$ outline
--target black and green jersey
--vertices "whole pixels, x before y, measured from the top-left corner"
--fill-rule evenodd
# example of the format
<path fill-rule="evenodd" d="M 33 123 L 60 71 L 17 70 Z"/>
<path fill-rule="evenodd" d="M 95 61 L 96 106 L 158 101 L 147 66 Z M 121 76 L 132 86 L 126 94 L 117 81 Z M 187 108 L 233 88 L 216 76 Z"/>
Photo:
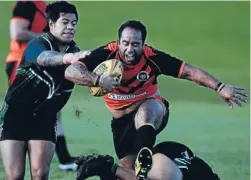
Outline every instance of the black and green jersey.
<path fill-rule="evenodd" d="M 56 43 L 56 39 L 49 32 L 30 41 L 22 57 L 22 60 L 18 69 L 16 77 L 13 83 L 8 90 L 5 98 L 5 102 L 9 107 L 13 107 L 22 108 L 22 111 L 35 113 L 40 112 L 47 112 L 45 113 L 52 112 L 54 113 L 57 112 L 65 105 L 69 98 L 71 94 L 74 84 L 64 78 L 64 72 L 67 66 L 67 65 L 56 66 L 50 67 L 42 67 L 37 64 L 37 58 L 43 51 L 47 50 L 60 51 Z M 71 42 L 66 52 L 68 53 L 73 52 L 78 52 L 79 50 L 75 42 Z"/>

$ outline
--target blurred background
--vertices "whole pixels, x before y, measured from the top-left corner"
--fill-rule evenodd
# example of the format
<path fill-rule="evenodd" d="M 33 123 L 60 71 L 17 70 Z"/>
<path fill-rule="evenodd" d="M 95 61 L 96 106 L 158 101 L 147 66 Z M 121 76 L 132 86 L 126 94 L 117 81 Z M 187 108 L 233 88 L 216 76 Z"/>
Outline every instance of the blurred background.
<path fill-rule="evenodd" d="M 80 18 L 75 39 L 79 45 L 81 49 L 92 49 L 117 39 L 117 28 L 125 21 L 129 19 L 136 19 L 142 21 L 147 27 L 148 31 L 147 44 L 176 56 L 195 66 L 203 68 L 224 82 L 247 88 L 249 95 L 250 79 L 250 2 L 131 2 L 72 2 L 77 6 Z M 235 107 L 231 110 L 215 92 L 187 81 L 166 77 L 159 77 L 159 84 L 162 95 L 170 102 L 170 117 L 168 126 L 158 137 L 158 141 L 169 140 L 175 140 L 186 144 L 194 151 L 208 161 L 223 180 L 249 180 L 250 163 L 249 152 L 249 121 L 250 117 L 248 104 L 243 108 Z M 86 87 L 76 87 L 69 102 L 63 110 L 63 122 L 70 152 L 75 155 L 79 155 L 92 152 L 107 153 L 115 156 L 110 128 L 111 117 L 104 104 L 102 98 L 91 97 Z M 1 19 L 0 28 L 0 102 L 2 103 L 7 87 L 7 77 L 5 73 L 5 59 L 9 51 L 9 23 L 14 2 L 0 2 L 0 15 Z M 59 171 L 57 167 L 57 160 L 54 158 L 49 179 L 58 180 L 73 180 L 76 173 Z M 77 106 L 83 113 L 79 120 L 73 113 Z M 3 167 L 0 158 L 0 179 L 4 179 Z M 27 167 L 26 176 L 27 180 L 29 172 Z"/>

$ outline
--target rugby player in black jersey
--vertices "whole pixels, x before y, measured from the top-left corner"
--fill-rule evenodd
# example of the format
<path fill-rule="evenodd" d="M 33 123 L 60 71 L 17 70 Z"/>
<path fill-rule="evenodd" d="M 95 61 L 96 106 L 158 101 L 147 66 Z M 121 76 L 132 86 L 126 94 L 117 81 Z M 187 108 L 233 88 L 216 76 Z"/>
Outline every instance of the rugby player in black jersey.
<path fill-rule="evenodd" d="M 12 84 L 8 89 L 0 115 L 0 127 L 2 128 L 0 145 L 2 158 L 5 171 L 6 180 L 24 179 L 25 173 L 25 167 L 26 153 L 28 152 L 29 156 L 31 173 L 31 179 L 42 180 L 48 179 L 50 164 L 55 151 L 56 129 L 56 113 L 61 110 L 68 100 L 75 85 L 64 78 L 64 72 L 68 64 L 70 64 L 87 55 L 89 51 L 80 51 L 76 44 L 73 40 L 75 33 L 78 20 L 78 14 L 75 6 L 65 1 L 59 1 L 48 5 L 46 9 L 47 25 L 45 29 L 46 33 L 31 40 L 28 44 L 23 54 L 20 65 L 17 71 L 17 75 Z"/>
<path fill-rule="evenodd" d="M 135 180 L 139 179 L 156 180 L 220 180 L 219 176 L 214 172 L 208 163 L 193 153 L 191 149 L 184 144 L 172 141 L 166 141 L 157 144 L 153 149 L 153 162 L 151 170 L 148 172 L 146 172 L 146 178 L 137 178 L 133 170 L 116 164 L 113 157 L 108 155 L 93 154 L 80 157 L 76 162 L 78 165 L 78 170 L 76 179 L 81 180 L 86 179 L 93 176 L 99 176 L 103 180 Z M 145 160 L 144 165 L 151 165 L 151 158 Z M 139 154 L 143 157 L 145 155 Z"/>

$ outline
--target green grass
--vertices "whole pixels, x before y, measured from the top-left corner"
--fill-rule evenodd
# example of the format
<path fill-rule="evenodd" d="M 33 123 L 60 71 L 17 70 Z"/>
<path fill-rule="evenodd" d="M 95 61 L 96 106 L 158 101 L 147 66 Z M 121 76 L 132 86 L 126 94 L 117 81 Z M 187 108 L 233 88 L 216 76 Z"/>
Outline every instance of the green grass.
<path fill-rule="evenodd" d="M 147 43 L 157 48 L 168 52 L 194 65 L 205 69 L 223 81 L 248 88 L 250 87 L 249 41 L 250 37 L 249 8 L 249 2 L 74 2 L 78 7 L 80 18 L 76 40 L 82 49 L 93 48 L 111 41 L 117 38 L 116 30 L 121 23 L 132 18 L 141 20 L 147 25 L 148 33 Z M 176 140 L 187 144 L 198 154 L 208 161 L 220 175 L 223 180 L 248 180 L 250 175 L 249 156 L 249 107 L 229 109 L 214 92 L 185 81 L 166 77 L 159 77 L 161 94 L 170 101 L 171 105 L 170 121 L 166 129 L 158 136 L 158 141 L 165 140 Z M 85 87 L 76 87 L 71 99 L 64 109 L 63 114 L 63 122 L 68 141 L 70 151 L 75 155 L 89 153 L 93 151 L 114 155 L 110 125 L 110 115 L 103 103 L 103 99 L 91 97 Z M 3 96 L 7 87 L 4 60 L 8 52 L 9 36 L 9 26 L 8 22 L 11 15 L 12 2 L 0 2 L 0 16 L 2 17 L 0 27 L 1 32 L 0 67 L 0 95 Z M 57 168 L 57 159 L 55 158 L 52 165 L 50 179 L 70 180 L 75 178 L 75 173 L 62 173 Z M 74 105 L 85 108 L 83 117 L 79 120 L 74 117 L 73 109 Z M 2 164 L 0 160 L 0 180 L 4 177 Z M 26 179 L 30 179 L 27 171 Z"/>

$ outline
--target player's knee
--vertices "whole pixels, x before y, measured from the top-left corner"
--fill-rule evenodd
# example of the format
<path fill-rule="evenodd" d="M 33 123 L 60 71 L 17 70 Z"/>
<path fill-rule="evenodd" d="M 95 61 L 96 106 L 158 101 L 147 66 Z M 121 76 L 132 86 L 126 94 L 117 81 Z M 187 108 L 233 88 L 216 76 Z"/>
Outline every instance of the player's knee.
<path fill-rule="evenodd" d="M 182 174 L 178 167 L 167 157 L 165 155 L 158 153 L 154 155 L 153 158 L 154 161 L 153 166 L 151 170 L 148 175 L 148 176 L 150 179 L 161 180 L 182 180 Z"/>
<path fill-rule="evenodd" d="M 39 169 L 33 169 L 32 172 L 32 179 L 35 180 L 47 180 L 48 179 L 49 171 L 50 170 L 46 171 Z"/>
<path fill-rule="evenodd" d="M 164 113 L 164 111 L 163 107 L 159 102 L 154 99 L 149 99 L 140 105 L 140 106 L 135 116 L 135 125 L 136 129 L 138 129 L 142 126 L 146 124 L 150 124 L 154 126 L 157 130 L 161 126 Z"/>
<path fill-rule="evenodd" d="M 11 169 L 11 171 L 7 172 L 6 173 L 6 180 L 20 180 L 24 179 L 25 173 L 26 172 L 19 169 Z"/>
<path fill-rule="evenodd" d="M 40 167 L 36 166 L 38 167 L 32 167 L 31 173 L 32 177 L 33 180 L 44 180 L 48 179 L 49 173 L 49 167 Z"/>

